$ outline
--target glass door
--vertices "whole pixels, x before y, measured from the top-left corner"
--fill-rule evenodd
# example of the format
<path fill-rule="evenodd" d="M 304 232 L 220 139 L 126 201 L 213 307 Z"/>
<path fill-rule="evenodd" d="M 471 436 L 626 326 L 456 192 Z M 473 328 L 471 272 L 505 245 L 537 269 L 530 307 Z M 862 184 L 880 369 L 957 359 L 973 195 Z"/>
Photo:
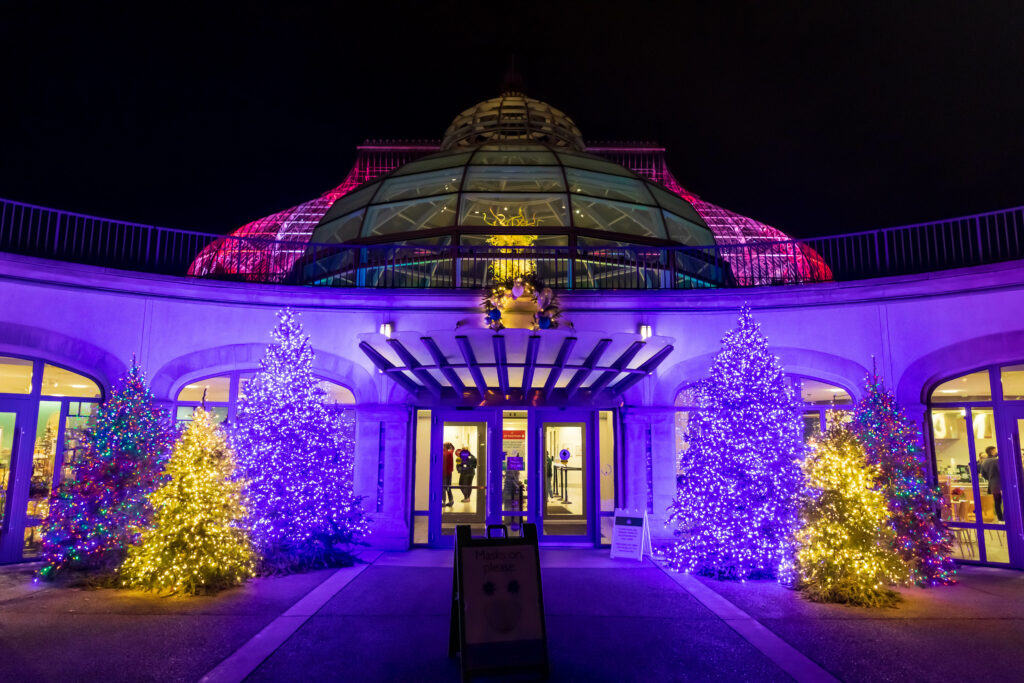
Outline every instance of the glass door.
<path fill-rule="evenodd" d="M 494 458 L 491 445 L 495 440 L 497 417 L 493 409 L 466 411 L 436 411 L 432 417 L 430 524 L 429 542 L 433 546 L 453 546 L 456 525 L 470 524 L 474 536 L 484 536 L 487 523 L 497 523 L 498 518 L 489 505 L 493 497 L 495 478 L 488 475 L 488 465 Z"/>
<path fill-rule="evenodd" d="M 593 458 L 593 436 L 592 413 L 588 411 L 547 411 L 537 410 L 535 424 L 539 470 L 537 478 L 541 484 L 542 504 L 539 516 L 540 537 L 550 541 L 571 542 L 593 542 L 595 513 Z"/>
<path fill-rule="evenodd" d="M 1002 477 L 999 483 L 1000 494 L 999 507 L 1009 523 L 1017 530 L 1011 536 L 1010 541 L 1012 564 L 1019 568 L 1024 568 L 1024 406 L 1013 406 L 1005 408 L 1009 437 L 1006 442 L 1007 453 L 1000 455 L 1000 468 L 1008 474 L 1013 473 L 1012 477 L 1008 476 Z"/>
<path fill-rule="evenodd" d="M 26 502 L 31 474 L 31 438 L 26 432 L 26 406 L 16 400 L 0 400 L 0 562 L 15 562 L 21 559 L 24 534 Z"/>

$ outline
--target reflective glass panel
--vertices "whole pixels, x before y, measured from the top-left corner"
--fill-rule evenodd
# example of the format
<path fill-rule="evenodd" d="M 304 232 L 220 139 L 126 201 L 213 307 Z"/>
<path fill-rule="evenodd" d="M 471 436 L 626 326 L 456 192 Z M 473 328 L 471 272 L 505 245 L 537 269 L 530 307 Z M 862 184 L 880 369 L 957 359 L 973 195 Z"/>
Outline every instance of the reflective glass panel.
<path fill-rule="evenodd" d="M 414 506 L 414 511 L 420 511 L 425 512 L 429 511 L 430 471 L 431 410 L 418 410 L 416 424 Z M 426 531 L 424 528 L 424 538 L 418 543 L 427 543 Z"/>
<path fill-rule="evenodd" d="M 442 195 L 436 197 L 389 204 L 372 206 L 368 209 L 362 232 L 362 237 L 385 235 L 454 225 L 456 216 L 455 209 L 456 195 Z"/>
<path fill-rule="evenodd" d="M 360 209 L 323 224 L 317 227 L 311 239 L 313 244 L 328 244 L 345 243 L 355 239 L 359 236 L 363 219 L 365 215 L 365 209 Z"/>
<path fill-rule="evenodd" d="M 1003 466 L 999 457 L 996 438 L 994 413 L 992 408 L 973 408 L 970 412 L 975 451 L 977 479 L 980 491 L 980 508 L 981 512 L 979 521 L 985 524 L 1004 524 L 1003 508 L 1002 471 Z"/>
<path fill-rule="evenodd" d="M 599 512 L 614 512 L 616 503 L 615 486 L 616 471 L 615 466 L 615 438 L 614 411 L 599 411 L 598 416 L 598 443 L 600 472 L 599 473 L 599 493 L 600 497 Z M 600 516 L 601 543 L 610 545 L 614 516 Z"/>
<path fill-rule="evenodd" d="M 804 412 L 802 418 L 804 429 L 804 442 L 812 445 L 817 443 L 819 437 L 821 432 L 821 415 L 819 411 Z"/>
<path fill-rule="evenodd" d="M 635 178 L 629 178 L 570 168 L 566 168 L 566 174 L 570 192 L 596 197 L 648 205 L 653 205 L 654 201 L 651 195 L 647 190 L 643 181 Z"/>
<path fill-rule="evenodd" d="M 957 559 L 969 560 L 980 561 L 980 546 L 978 542 L 978 536 L 977 532 L 974 528 L 952 525 L 950 527 L 953 536 L 952 551 L 951 556 Z"/>
<path fill-rule="evenodd" d="M 441 506 L 442 533 L 448 535 L 454 534 L 455 525 L 470 524 L 473 535 L 483 535 L 485 530 L 487 453 L 487 422 L 444 422 L 442 429 L 443 452 L 441 456 L 442 486 L 442 496 L 436 503 Z"/>
<path fill-rule="evenodd" d="M 544 423 L 543 436 L 545 484 L 544 489 L 545 497 L 544 514 L 542 518 L 543 533 L 547 535 L 582 536 L 588 533 L 587 507 L 588 503 L 585 483 L 587 479 L 586 436 L 586 425 L 582 423 Z"/>
<path fill-rule="evenodd" d="M 519 514 L 527 512 L 527 481 L 530 460 L 527 441 L 527 413 L 523 411 L 504 411 L 502 427 L 502 459 L 501 466 L 502 514 L 514 513 L 505 518 L 502 522 L 509 525 L 511 531 L 518 532 L 523 519 Z"/>
<path fill-rule="evenodd" d="M 206 403 L 228 402 L 230 395 L 230 376 L 217 376 L 194 381 L 181 389 L 178 395 L 178 401 L 202 402 L 205 398 Z"/>
<path fill-rule="evenodd" d="M 565 194 L 544 195 L 520 194 L 467 194 L 463 196 L 460 214 L 462 225 L 501 227 L 505 226 L 524 227 L 540 226 L 544 227 L 565 226 L 569 224 Z"/>
<path fill-rule="evenodd" d="M 353 212 L 366 206 L 373 197 L 379 187 L 379 183 L 372 183 L 339 198 L 331 207 L 320 221 L 321 225 L 325 224 L 330 221 Z"/>
<path fill-rule="evenodd" d="M 471 166 L 467 175 L 463 191 L 488 192 L 565 192 L 565 184 L 561 169 L 556 167 L 546 168 L 503 166 Z"/>
<path fill-rule="evenodd" d="M 485 146 L 480 149 L 471 161 L 472 165 L 557 165 L 557 159 L 552 152 L 534 147 L 525 147 L 518 149 L 511 146 L 503 146 L 495 148 Z"/>
<path fill-rule="evenodd" d="M 17 394 L 31 394 L 32 384 L 33 361 L 19 358 L 0 356 L 0 393 Z"/>
<path fill-rule="evenodd" d="M 627 177 L 635 177 L 634 173 L 620 165 L 600 157 L 578 153 L 572 153 L 560 151 L 558 155 L 563 164 L 568 167 L 578 168 Z"/>
<path fill-rule="evenodd" d="M 61 481 L 71 481 L 74 465 L 85 455 L 87 444 L 86 431 L 94 425 L 98 403 L 82 402 L 69 402 L 64 429 L 64 446 L 62 454 L 62 468 Z"/>
<path fill-rule="evenodd" d="M 796 378 L 799 387 L 800 399 L 803 403 L 810 405 L 852 405 L 852 398 L 845 389 L 818 380 L 807 378 Z"/>
<path fill-rule="evenodd" d="M 373 199 L 374 204 L 450 193 L 458 191 L 463 172 L 463 167 L 454 168 L 407 176 L 393 177 L 384 180 L 379 191 Z"/>
<path fill-rule="evenodd" d="M 321 380 L 320 385 L 323 390 L 327 393 L 328 401 L 330 403 L 336 404 L 351 405 L 355 403 L 354 394 L 347 388 L 339 384 L 326 380 Z"/>
<path fill-rule="evenodd" d="M 392 176 L 399 176 L 445 168 L 449 168 L 464 165 L 469 159 L 471 152 L 460 152 L 456 153 L 442 152 L 442 153 L 431 155 L 409 163 L 400 167 L 393 172 Z"/>
<path fill-rule="evenodd" d="M 596 199 L 576 195 L 572 196 L 573 220 L 576 227 L 606 230 L 618 233 L 665 239 L 666 235 L 660 211 L 655 208 Z"/>
<path fill-rule="evenodd" d="M 16 427 L 17 413 L 11 412 L 0 412 L 0 521 L 2 523 L 6 508 L 6 501 L 11 479 L 10 472 L 15 431 Z"/>
<path fill-rule="evenodd" d="M 714 244 L 714 240 L 709 230 L 695 223 L 686 220 L 668 211 L 662 211 L 669 239 L 688 246 L 706 246 Z"/>
<path fill-rule="evenodd" d="M 931 401 L 934 403 L 976 401 L 987 401 L 992 399 L 988 370 L 983 370 L 947 381 L 936 387 L 931 394 Z"/>
<path fill-rule="evenodd" d="M 940 501 L 942 518 L 947 521 L 968 523 L 973 521 L 973 485 L 972 462 L 967 433 L 966 410 L 962 409 L 931 410 L 932 440 L 935 453 L 936 470 L 940 491 Z"/>
<path fill-rule="evenodd" d="M 673 213 L 698 225 L 703 225 L 705 222 L 691 204 L 680 197 L 664 190 L 652 184 L 648 184 L 648 188 L 658 203 L 663 208 Z"/>
<path fill-rule="evenodd" d="M 44 368 L 41 394 L 51 396 L 65 396 L 85 398 L 99 398 L 101 394 L 100 389 L 91 379 L 57 366 L 46 364 Z"/>
<path fill-rule="evenodd" d="M 33 557 L 39 553 L 41 545 L 41 525 L 48 514 L 49 506 L 49 497 L 54 476 L 54 470 L 59 446 L 58 439 L 60 424 L 61 401 L 40 401 L 38 418 L 33 451 L 32 472 L 29 484 L 29 493 L 26 508 L 23 557 Z"/>
<path fill-rule="evenodd" d="M 1004 400 L 1024 400 L 1024 365 L 1014 365 L 1001 368 L 1001 378 L 1003 397 Z"/>
<path fill-rule="evenodd" d="M 984 529 L 983 531 L 985 538 L 985 561 L 992 563 L 1009 563 L 1009 556 L 1007 540 L 1007 534 L 1005 529 Z"/>

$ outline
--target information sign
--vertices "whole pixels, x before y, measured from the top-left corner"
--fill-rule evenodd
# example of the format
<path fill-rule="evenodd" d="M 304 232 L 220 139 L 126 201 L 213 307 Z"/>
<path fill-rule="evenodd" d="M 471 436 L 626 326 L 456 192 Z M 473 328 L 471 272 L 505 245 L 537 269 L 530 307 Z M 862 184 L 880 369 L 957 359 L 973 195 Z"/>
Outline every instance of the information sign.
<path fill-rule="evenodd" d="M 506 461 L 507 469 L 510 471 L 524 471 L 524 460 L 521 456 L 515 455 L 507 457 Z"/>
<path fill-rule="evenodd" d="M 621 557 L 630 558 L 642 561 L 645 554 L 652 555 L 649 520 L 646 510 L 642 512 L 636 510 L 630 511 L 616 508 L 614 515 L 611 549 L 611 557 Z"/>
<path fill-rule="evenodd" d="M 487 525 L 487 538 L 472 538 L 469 525 L 457 525 L 449 647 L 449 656 L 460 655 L 463 682 L 475 675 L 500 675 L 525 669 L 534 671 L 547 678 L 548 660 L 536 524 L 523 524 L 521 536 L 509 537 L 505 525 Z"/>

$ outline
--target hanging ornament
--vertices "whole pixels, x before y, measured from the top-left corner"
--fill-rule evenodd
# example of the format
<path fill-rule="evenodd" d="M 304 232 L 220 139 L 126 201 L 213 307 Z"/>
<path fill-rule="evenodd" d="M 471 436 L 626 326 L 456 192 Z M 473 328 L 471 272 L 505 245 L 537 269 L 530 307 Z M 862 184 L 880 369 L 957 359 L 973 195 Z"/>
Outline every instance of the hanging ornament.
<path fill-rule="evenodd" d="M 524 284 L 521 279 L 516 279 L 511 290 L 512 296 L 513 299 L 517 299 L 524 294 L 526 289 Z"/>

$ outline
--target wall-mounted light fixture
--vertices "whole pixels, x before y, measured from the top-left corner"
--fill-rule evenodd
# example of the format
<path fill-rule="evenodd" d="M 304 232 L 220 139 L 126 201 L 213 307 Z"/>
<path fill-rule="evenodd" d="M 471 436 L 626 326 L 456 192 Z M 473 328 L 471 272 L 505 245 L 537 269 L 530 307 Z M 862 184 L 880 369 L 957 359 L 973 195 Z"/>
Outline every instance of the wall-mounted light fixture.
<path fill-rule="evenodd" d="M 639 327 L 639 333 L 642 339 L 645 340 L 651 337 L 653 333 L 651 325 L 645 324 L 641 324 Z"/>
<path fill-rule="evenodd" d="M 387 338 L 391 338 L 392 332 L 392 327 L 391 323 L 381 323 L 379 330 L 380 334 Z"/>

